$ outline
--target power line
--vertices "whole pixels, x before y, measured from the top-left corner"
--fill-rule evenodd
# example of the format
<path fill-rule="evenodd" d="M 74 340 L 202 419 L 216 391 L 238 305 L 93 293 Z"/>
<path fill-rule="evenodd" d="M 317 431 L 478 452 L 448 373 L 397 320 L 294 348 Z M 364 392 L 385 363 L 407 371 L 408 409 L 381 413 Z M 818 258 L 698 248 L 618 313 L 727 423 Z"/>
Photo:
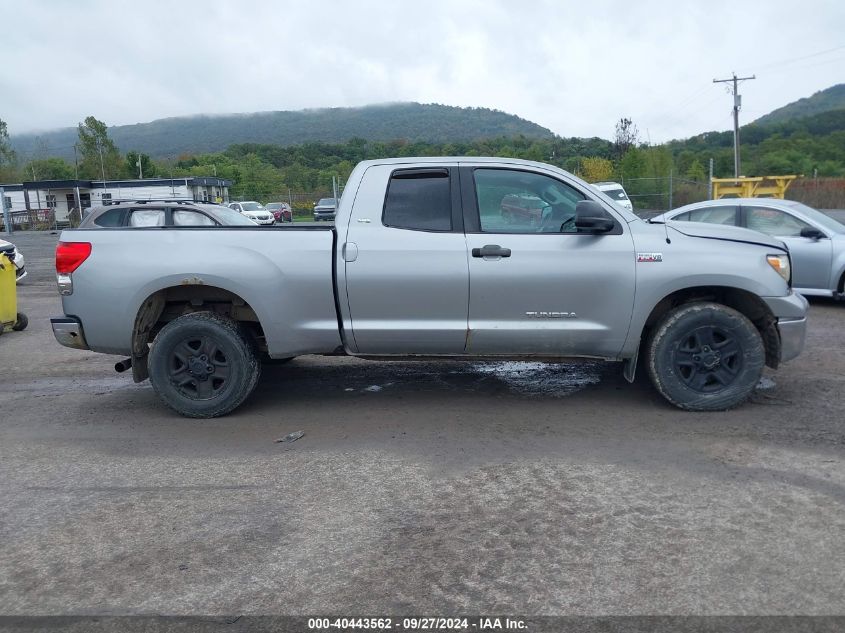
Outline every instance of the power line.
<path fill-rule="evenodd" d="M 772 68 L 779 67 L 819 56 L 839 50 L 845 49 L 845 45 L 841 45 L 836 47 L 797 57 L 785 59 L 778 61 L 769 63 L 758 67 L 758 70 L 766 70 Z"/>

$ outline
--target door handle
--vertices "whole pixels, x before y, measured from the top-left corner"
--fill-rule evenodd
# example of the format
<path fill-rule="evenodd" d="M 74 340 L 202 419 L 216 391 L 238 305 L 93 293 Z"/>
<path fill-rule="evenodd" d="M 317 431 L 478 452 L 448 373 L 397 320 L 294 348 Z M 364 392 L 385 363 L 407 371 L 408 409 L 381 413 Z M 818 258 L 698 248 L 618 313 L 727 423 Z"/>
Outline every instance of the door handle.
<path fill-rule="evenodd" d="M 471 253 L 473 257 L 477 258 L 492 257 L 511 257 L 511 249 L 502 247 L 498 245 L 486 245 L 480 248 L 473 248 Z"/>

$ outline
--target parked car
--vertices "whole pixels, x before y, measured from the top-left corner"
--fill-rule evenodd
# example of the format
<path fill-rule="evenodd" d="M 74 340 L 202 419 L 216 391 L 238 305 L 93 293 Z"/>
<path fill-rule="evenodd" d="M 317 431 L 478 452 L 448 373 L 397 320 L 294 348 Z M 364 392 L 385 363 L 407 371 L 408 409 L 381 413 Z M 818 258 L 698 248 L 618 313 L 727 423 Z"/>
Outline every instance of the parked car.
<path fill-rule="evenodd" d="M 845 297 L 845 225 L 819 211 L 799 202 L 769 198 L 735 198 L 714 200 L 691 204 L 655 217 L 652 221 L 695 222 L 742 227 L 763 233 L 781 240 L 788 247 L 792 263 L 793 284 L 795 291 L 805 295 Z"/>
<path fill-rule="evenodd" d="M 273 202 L 266 205 L 267 210 L 272 213 L 276 222 L 292 222 L 292 209 L 288 203 L 280 202 Z"/>
<path fill-rule="evenodd" d="M 313 212 L 315 221 L 330 220 L 334 220 L 336 216 L 337 206 L 337 198 L 322 198 L 315 204 Z"/>
<path fill-rule="evenodd" d="M 217 227 L 256 226 L 256 222 L 237 211 L 228 207 L 211 203 L 206 203 L 166 200 L 147 200 L 143 201 L 127 201 L 105 206 L 91 208 L 82 221 L 79 228 L 84 229 L 178 227 Z"/>
<path fill-rule="evenodd" d="M 614 182 L 599 182 L 592 184 L 596 189 L 613 200 L 617 204 L 633 212 L 633 206 L 632 202 L 621 184 Z"/>
<path fill-rule="evenodd" d="M 242 202 L 235 202 L 228 205 L 231 209 L 235 210 L 241 213 L 246 217 L 252 220 L 257 224 L 262 225 L 273 225 L 275 221 L 274 215 L 262 205 L 255 201 L 244 201 Z"/>
<path fill-rule="evenodd" d="M 306 354 L 347 354 L 368 358 L 471 357 L 479 359 L 586 357 L 622 361 L 625 379 L 633 382 L 639 356 L 655 387 L 671 403 L 686 410 L 721 410 L 742 404 L 754 391 L 765 364 L 774 368 L 802 352 L 806 329 L 807 299 L 791 291 L 789 254 L 780 240 L 738 227 L 687 223 L 651 224 L 618 206 L 577 177 L 553 166 L 511 158 L 405 158 L 360 162 L 347 181 L 352 194 L 341 199 L 335 226 L 289 225 L 268 233 L 256 227 L 136 230 L 63 230 L 56 252 L 56 271 L 64 316 L 51 320 L 56 340 L 69 347 L 129 356 L 114 366 L 119 372 L 131 367 L 136 382 L 148 379 L 163 402 L 182 415 L 202 418 L 220 416 L 237 408 L 257 386 L 263 356 L 280 360 Z M 551 209 L 539 226 L 501 226 L 500 203 L 508 194 L 537 196 Z"/>
<path fill-rule="evenodd" d="M 13 263 L 16 268 L 16 281 L 18 282 L 28 275 L 25 266 L 24 256 L 16 249 L 15 245 L 0 238 L 0 253 L 5 254 Z"/>

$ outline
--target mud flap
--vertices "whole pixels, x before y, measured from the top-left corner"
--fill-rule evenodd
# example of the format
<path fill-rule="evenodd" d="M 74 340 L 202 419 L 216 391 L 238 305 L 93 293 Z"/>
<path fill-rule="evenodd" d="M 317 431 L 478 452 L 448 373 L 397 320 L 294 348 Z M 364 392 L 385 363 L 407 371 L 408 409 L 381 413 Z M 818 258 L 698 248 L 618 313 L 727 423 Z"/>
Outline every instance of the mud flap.
<path fill-rule="evenodd" d="M 627 382 L 634 383 L 639 351 L 639 345 L 634 353 L 633 357 L 624 361 L 623 370 L 623 375 Z"/>
<path fill-rule="evenodd" d="M 132 369 L 133 381 L 136 383 L 142 382 L 149 378 L 148 367 L 148 358 L 147 354 L 140 356 L 132 355 Z"/>

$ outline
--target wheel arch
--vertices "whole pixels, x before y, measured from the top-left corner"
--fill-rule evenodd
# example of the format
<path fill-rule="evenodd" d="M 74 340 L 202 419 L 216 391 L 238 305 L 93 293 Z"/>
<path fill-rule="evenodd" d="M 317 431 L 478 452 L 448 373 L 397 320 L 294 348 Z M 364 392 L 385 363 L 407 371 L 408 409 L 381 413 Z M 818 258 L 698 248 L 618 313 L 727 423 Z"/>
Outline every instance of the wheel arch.
<path fill-rule="evenodd" d="M 641 346 L 654 328 L 669 311 L 681 305 L 701 301 L 709 301 L 730 307 L 744 315 L 752 322 L 761 335 L 766 355 L 766 365 L 776 369 L 780 361 L 780 336 L 776 326 L 777 320 L 764 300 L 752 292 L 735 287 L 721 286 L 698 286 L 676 290 L 670 293 L 657 302 L 644 323 L 640 339 Z"/>
<path fill-rule="evenodd" d="M 163 326 L 180 316 L 195 312 L 213 312 L 241 323 L 258 350 L 266 351 L 266 339 L 260 318 L 250 303 L 237 293 L 219 286 L 200 284 L 182 284 L 163 287 L 148 294 L 135 311 L 131 339 L 131 349 L 133 376 L 135 382 L 143 381 L 149 376 L 147 364 L 148 345 Z"/>

